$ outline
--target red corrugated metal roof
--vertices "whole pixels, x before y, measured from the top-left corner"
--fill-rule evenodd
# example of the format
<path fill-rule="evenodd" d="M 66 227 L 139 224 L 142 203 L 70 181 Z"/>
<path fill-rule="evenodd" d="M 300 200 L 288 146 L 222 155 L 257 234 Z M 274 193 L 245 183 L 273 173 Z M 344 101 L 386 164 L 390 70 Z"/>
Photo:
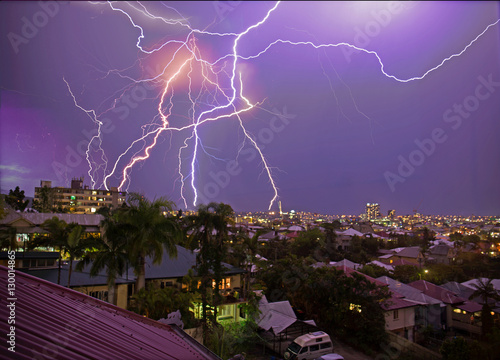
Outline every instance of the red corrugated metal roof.
<path fill-rule="evenodd" d="M 409 301 L 403 298 L 403 296 L 397 293 L 393 292 L 391 292 L 391 298 L 388 299 L 381 304 L 382 308 L 387 311 L 390 310 L 394 310 L 399 309 L 416 306 L 419 305 L 414 302 L 410 301 Z"/>
<path fill-rule="evenodd" d="M 426 281 L 424 280 L 420 280 L 407 284 L 421 291 L 425 294 L 431 297 L 439 300 L 446 304 L 457 304 L 462 303 L 466 300 L 460 297 L 459 297 L 452 292 L 442 287 Z"/>
<path fill-rule="evenodd" d="M 85 359 L 136 359 L 140 360 L 169 359 L 191 360 L 198 359 L 220 359 L 179 329 L 144 317 L 75 291 L 23 273 L 15 271 L 15 325 L 15 354 L 4 346 L 0 347 L 0 358 L 13 359 L 70 359 L 74 360 Z M 6 267 L 0 266 L 0 295 L 2 302 L 0 309 L 0 333 L 9 334 L 10 326 L 7 321 L 10 312 L 5 303 L 10 297 L 7 286 L 8 271 Z"/>

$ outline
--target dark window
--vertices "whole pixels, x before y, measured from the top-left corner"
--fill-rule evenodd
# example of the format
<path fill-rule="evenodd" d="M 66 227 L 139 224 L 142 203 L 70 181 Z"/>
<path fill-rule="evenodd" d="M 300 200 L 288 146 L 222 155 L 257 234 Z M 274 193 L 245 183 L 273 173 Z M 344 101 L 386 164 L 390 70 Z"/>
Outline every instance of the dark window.
<path fill-rule="evenodd" d="M 319 343 L 318 345 L 314 345 L 310 346 L 310 352 L 318 351 L 319 349 Z"/>
<path fill-rule="evenodd" d="M 331 343 L 332 342 L 326 342 L 328 343 L 324 343 L 320 344 L 320 349 L 324 349 L 329 348 L 332 346 Z"/>
<path fill-rule="evenodd" d="M 44 259 L 39 259 L 37 262 L 37 267 L 45 267 L 46 265 L 46 260 Z"/>
<path fill-rule="evenodd" d="M 306 353 L 308 351 L 308 347 L 307 346 L 303 348 L 302 348 L 300 352 L 300 354 Z"/>

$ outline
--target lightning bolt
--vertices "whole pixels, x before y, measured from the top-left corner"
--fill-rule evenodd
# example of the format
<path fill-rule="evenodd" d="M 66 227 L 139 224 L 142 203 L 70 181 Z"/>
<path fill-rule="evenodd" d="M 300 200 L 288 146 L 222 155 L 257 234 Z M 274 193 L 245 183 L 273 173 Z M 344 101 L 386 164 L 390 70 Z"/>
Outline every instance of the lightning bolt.
<path fill-rule="evenodd" d="M 112 177 L 117 177 L 119 181 L 118 189 L 128 191 L 131 181 L 131 170 L 148 159 L 164 133 L 188 133 L 178 150 L 177 173 L 180 184 L 180 196 L 186 208 L 188 208 L 188 197 L 192 196 L 192 205 L 197 205 L 199 199 L 197 169 L 199 152 L 201 151 L 215 160 L 226 161 L 211 154 L 203 144 L 199 131 L 202 126 L 224 119 L 236 119 L 243 134 L 243 140 L 238 149 L 237 159 L 246 141 L 257 151 L 262 168 L 272 189 L 272 197 L 269 203 L 269 210 L 279 198 L 278 189 L 272 169 L 262 150 L 245 126 L 242 115 L 261 105 L 263 102 L 252 102 L 244 94 L 244 84 L 242 74 L 238 69 L 238 63 L 242 61 L 251 61 L 260 57 L 274 47 L 280 45 L 297 47 L 306 46 L 321 49 L 347 47 L 377 58 L 381 73 L 388 78 L 401 83 L 421 80 L 453 59 L 460 56 L 491 28 L 499 23 L 500 19 L 489 25 L 460 51 L 447 57 L 421 75 L 402 79 L 386 72 L 382 59 L 376 51 L 363 48 L 346 42 L 330 43 L 321 43 L 309 41 L 294 41 L 286 39 L 276 39 L 254 54 L 242 56 L 240 46 L 242 39 L 252 31 L 256 31 L 264 24 L 271 21 L 272 16 L 280 6 L 280 2 L 276 2 L 265 14 L 262 19 L 238 33 L 229 32 L 223 33 L 193 28 L 187 19 L 180 14 L 177 10 L 162 3 L 163 7 L 169 11 L 174 12 L 176 17 L 169 18 L 155 14 L 140 2 L 132 3 L 127 2 L 121 3 L 107 2 L 112 11 L 122 14 L 139 33 L 135 45 L 141 55 L 133 66 L 127 69 L 106 71 L 105 77 L 115 75 L 130 82 L 130 86 L 126 86 L 120 90 L 109 108 L 99 114 L 94 110 L 89 110 L 79 105 L 68 82 L 64 79 L 76 107 L 85 112 L 97 127 L 97 134 L 89 141 L 86 156 L 93 188 L 100 187 L 108 188 Z M 102 115 L 115 108 L 132 86 L 151 83 L 161 87 L 161 91 L 152 99 L 158 101 L 156 114 L 150 122 L 142 127 L 142 135 L 133 141 L 115 160 L 111 167 L 102 147 L 102 130 L 103 122 L 99 120 Z M 181 38 L 161 41 L 152 46 L 145 46 L 146 33 L 143 27 L 134 19 L 138 16 L 171 27 L 178 28 L 186 32 Z M 162 56 L 166 51 L 171 53 L 161 71 L 146 78 L 137 79 L 125 73 L 136 64 L 142 67 L 143 61 L 152 56 Z M 215 59 L 209 60 L 209 56 L 198 46 L 197 41 L 200 36 L 229 39 L 232 45 L 227 53 Z M 187 115 L 182 115 L 189 123 L 179 125 L 173 123 L 176 104 L 174 97 L 177 92 L 186 94 L 190 105 Z M 356 110 L 371 122 L 369 117 L 360 111 L 348 86 L 344 83 L 349 90 Z M 187 90 L 182 90 L 182 85 L 182 80 L 187 81 Z M 102 171 L 102 181 L 97 180 Z M 101 7 L 103 3 L 91 3 Z M 186 165 L 184 158 L 190 159 Z M 321 63 L 325 77 L 326 72 Z M 96 159 L 95 153 L 100 154 Z"/>

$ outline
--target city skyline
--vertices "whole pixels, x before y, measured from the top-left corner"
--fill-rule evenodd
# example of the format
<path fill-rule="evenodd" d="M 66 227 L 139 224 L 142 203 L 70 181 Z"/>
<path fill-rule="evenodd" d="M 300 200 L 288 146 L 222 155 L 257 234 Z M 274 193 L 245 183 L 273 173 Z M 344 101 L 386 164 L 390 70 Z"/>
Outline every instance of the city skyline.
<path fill-rule="evenodd" d="M 3 62 L 0 93 L 0 182 L 2 194 L 18 186 L 30 197 L 41 180 L 52 181 L 53 186 L 68 187 L 72 178 L 85 176 L 84 183 L 98 189 L 122 186 L 120 190 L 142 192 L 150 198 L 166 195 L 181 208 L 194 209 L 193 202 L 226 202 L 237 211 L 278 210 L 278 199 L 290 210 L 335 214 L 363 214 L 365 203 L 379 203 L 383 214 L 394 208 L 397 214 L 412 214 L 414 210 L 424 214 L 493 215 L 500 214 L 500 144 L 496 139 L 499 133 L 500 68 L 499 3 L 467 2 L 311 2 L 217 2 L 183 3 L 106 4 L 41 2 L 37 3 L 6 2 L 0 5 Z M 234 49 L 239 56 L 234 67 Z"/>

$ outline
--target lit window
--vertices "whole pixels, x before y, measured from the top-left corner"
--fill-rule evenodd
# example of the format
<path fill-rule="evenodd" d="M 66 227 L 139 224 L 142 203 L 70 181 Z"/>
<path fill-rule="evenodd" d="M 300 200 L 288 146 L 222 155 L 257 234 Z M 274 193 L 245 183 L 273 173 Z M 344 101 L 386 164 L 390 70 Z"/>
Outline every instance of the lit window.
<path fill-rule="evenodd" d="M 353 304 L 351 303 L 349 307 L 349 308 L 351 311 L 356 310 L 357 312 L 361 312 L 361 306 L 359 305 Z"/>

